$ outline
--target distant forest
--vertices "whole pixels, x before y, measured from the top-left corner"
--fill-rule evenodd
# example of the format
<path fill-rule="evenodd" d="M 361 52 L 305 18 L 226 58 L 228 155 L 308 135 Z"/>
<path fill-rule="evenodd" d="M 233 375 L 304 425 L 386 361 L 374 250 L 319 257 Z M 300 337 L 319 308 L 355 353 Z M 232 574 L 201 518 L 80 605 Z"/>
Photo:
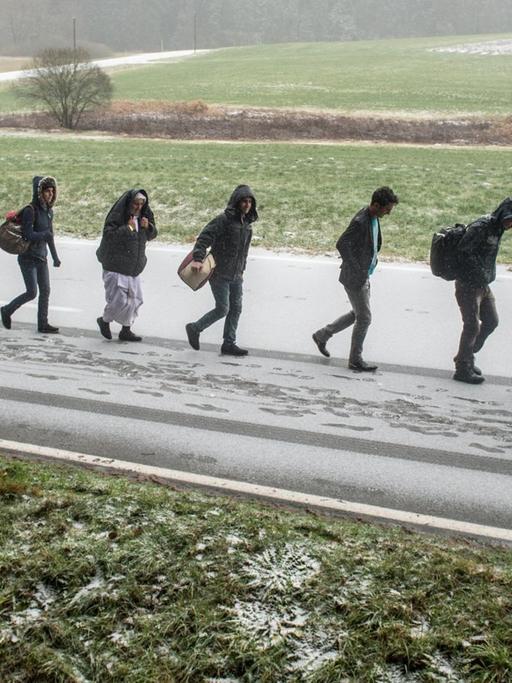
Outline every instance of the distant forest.
<path fill-rule="evenodd" d="M 71 46 L 73 41 L 73 18 L 76 18 L 76 33 L 78 44 L 89 49 L 96 57 L 113 52 L 154 51 L 193 48 L 207 48 L 264 43 L 326 41 L 502 32 L 512 32 L 512 0 L 35 0 L 0 0 L 0 53 L 4 55 L 29 55 L 44 47 Z"/>

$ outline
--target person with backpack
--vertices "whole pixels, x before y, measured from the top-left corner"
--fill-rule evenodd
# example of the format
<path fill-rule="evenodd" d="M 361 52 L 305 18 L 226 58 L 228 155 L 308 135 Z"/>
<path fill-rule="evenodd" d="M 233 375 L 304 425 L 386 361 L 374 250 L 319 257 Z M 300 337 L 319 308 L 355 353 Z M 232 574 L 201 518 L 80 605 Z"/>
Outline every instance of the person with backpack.
<path fill-rule="evenodd" d="M 147 242 L 155 238 L 157 234 L 154 216 L 149 204 L 148 193 L 143 189 L 131 189 L 123 194 L 113 205 L 106 217 L 101 242 L 96 254 L 103 267 L 103 280 L 105 291 L 106 303 L 102 316 L 96 319 L 100 333 L 106 339 L 112 339 L 110 323 L 114 321 L 121 325 L 119 341 L 136 342 L 142 341 L 142 337 L 133 333 L 131 327 L 143 302 L 140 275 L 148 262 L 145 252 Z"/>
<path fill-rule="evenodd" d="M 11 329 L 11 319 L 16 310 L 24 304 L 36 298 L 39 290 L 37 321 L 38 332 L 45 334 L 59 332 L 59 328 L 49 324 L 48 317 L 50 286 L 50 281 L 47 260 L 47 252 L 49 247 L 54 267 L 60 267 L 61 263 L 56 250 L 53 231 L 53 209 L 57 196 L 57 186 L 55 178 L 48 176 L 35 176 L 32 181 L 33 189 L 32 202 L 23 209 L 20 216 L 22 237 L 31 244 L 26 251 L 18 256 L 18 263 L 25 283 L 26 291 L 1 308 L 0 312 L 3 325 L 6 329 Z"/>
<path fill-rule="evenodd" d="M 364 362 L 362 356 L 363 344 L 371 321 L 370 298 L 370 278 L 377 264 L 377 256 L 382 244 L 380 219 L 389 214 L 400 200 L 390 187 L 381 187 L 374 191 L 369 205 L 361 209 L 352 219 L 348 227 L 338 240 L 336 246 L 342 258 L 339 280 L 343 285 L 351 305 L 351 310 L 334 321 L 313 333 L 312 338 L 319 351 L 326 357 L 331 356 L 325 344 L 333 335 L 353 325 L 348 367 L 357 372 L 376 371 L 377 365 Z"/>
<path fill-rule="evenodd" d="M 455 295 L 462 316 L 463 326 L 458 351 L 454 359 L 456 369 L 452 379 L 472 384 L 479 384 L 485 381 L 481 371 L 474 363 L 474 354 L 481 350 L 487 338 L 498 327 L 498 317 L 494 296 L 489 286 L 496 278 L 496 260 L 503 233 L 512 227 L 512 197 L 503 200 L 492 214 L 483 216 L 469 224 L 457 247 L 458 262 L 457 275 L 455 279 Z"/>
<path fill-rule="evenodd" d="M 242 308 L 243 276 L 247 261 L 248 252 L 252 237 L 252 223 L 258 220 L 255 197 L 249 185 L 238 185 L 232 193 L 225 210 L 206 225 L 198 237 L 194 246 L 192 268 L 199 271 L 202 267 L 210 246 L 216 265 L 213 274 L 209 281 L 215 301 L 215 307 L 195 322 L 188 323 L 185 328 L 190 347 L 199 351 L 199 337 L 201 332 L 218 320 L 225 317 L 221 355 L 244 356 L 248 354 L 248 350 L 240 347 L 236 344 L 237 327 Z"/>

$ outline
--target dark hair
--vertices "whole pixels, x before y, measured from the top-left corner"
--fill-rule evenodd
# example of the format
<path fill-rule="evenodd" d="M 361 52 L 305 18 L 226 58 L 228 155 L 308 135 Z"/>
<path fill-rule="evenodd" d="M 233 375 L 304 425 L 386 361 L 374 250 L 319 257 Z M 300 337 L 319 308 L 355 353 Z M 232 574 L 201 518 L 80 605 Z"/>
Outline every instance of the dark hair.
<path fill-rule="evenodd" d="M 377 189 L 374 192 L 371 199 L 371 204 L 377 204 L 381 206 L 381 207 L 386 206 L 389 204 L 399 204 L 399 198 L 393 191 L 390 187 L 385 186 Z"/>

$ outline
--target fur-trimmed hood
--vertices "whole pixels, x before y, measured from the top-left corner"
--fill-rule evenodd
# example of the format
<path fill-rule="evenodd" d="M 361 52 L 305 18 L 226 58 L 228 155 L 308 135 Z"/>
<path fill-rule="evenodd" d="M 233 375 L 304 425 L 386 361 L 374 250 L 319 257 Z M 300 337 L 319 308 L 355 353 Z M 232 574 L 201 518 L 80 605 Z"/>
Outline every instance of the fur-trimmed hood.
<path fill-rule="evenodd" d="M 33 193 L 32 201 L 34 205 L 39 205 L 45 208 L 46 204 L 42 198 L 42 194 L 43 188 L 53 187 L 54 191 L 53 199 L 47 208 L 52 208 L 56 201 L 57 197 L 57 184 L 55 178 L 51 176 L 35 176 L 32 181 Z"/>

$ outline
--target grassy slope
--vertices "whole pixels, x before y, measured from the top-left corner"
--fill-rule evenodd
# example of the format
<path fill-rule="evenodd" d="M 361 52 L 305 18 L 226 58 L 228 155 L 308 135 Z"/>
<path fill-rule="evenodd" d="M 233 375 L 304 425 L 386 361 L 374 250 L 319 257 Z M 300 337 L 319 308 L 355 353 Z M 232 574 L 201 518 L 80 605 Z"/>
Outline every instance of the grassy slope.
<path fill-rule="evenodd" d="M 507 37 L 488 35 L 349 42 L 271 45 L 229 49 L 171 64 L 160 64 L 114 72 L 115 99 L 142 100 L 189 100 L 200 99 L 212 103 L 272 106 L 333 108 L 350 111 L 420 112 L 509 114 L 512 108 L 512 56 L 478 56 L 429 53 L 431 47 Z M 0 110 L 20 109 L 5 85 L 0 90 Z"/>
<path fill-rule="evenodd" d="M 42 137 L 1 139 L 4 180 L 0 187 L 0 207 L 15 208 L 28 200 L 32 173 L 53 173 L 61 183 L 55 221 L 57 232 L 93 237 L 100 235 L 106 212 L 117 196 L 130 187 L 141 185 L 149 191 L 163 241 L 190 242 L 211 216 L 223 208 L 232 188 L 240 182 L 250 182 L 258 196 L 261 221 L 255 225 L 256 244 L 266 247 L 303 248 L 313 252 L 332 251 L 337 238 L 355 212 L 367 202 L 373 189 L 382 184 L 390 184 L 401 197 L 401 202 L 392 215 L 383 221 L 384 237 L 383 255 L 387 257 L 426 260 L 432 232 L 439 227 L 458 221 L 466 222 L 493 209 L 510 191 L 509 172 L 512 162 L 512 151 L 500 149 L 443 149 L 368 145 L 212 144 L 117 139 L 99 141 Z M 512 241 L 507 235 L 503 241 L 500 258 L 503 262 L 512 263 Z"/>
<path fill-rule="evenodd" d="M 475 36 L 448 38 L 339 43 L 297 44 L 232 49 L 175 64 L 160 65 L 114 74 L 115 97 L 119 99 L 161 99 L 184 100 L 202 99 L 206 102 L 286 107 L 314 107 L 346 110 L 419 112 L 509 114 L 512 108 L 512 56 L 489 57 L 432 53 L 427 49 L 439 45 L 478 40 Z"/>
<path fill-rule="evenodd" d="M 61 467 L 13 463 L 0 459 L 0 679 L 4 681 L 165 683 L 222 680 L 269 683 L 276 681 L 334 683 L 346 680 L 385 683 L 452 681 L 507 683 L 512 669 L 512 551 L 498 550 L 346 521 L 326 521 L 307 514 L 283 512 L 266 506 L 136 484 Z"/>

